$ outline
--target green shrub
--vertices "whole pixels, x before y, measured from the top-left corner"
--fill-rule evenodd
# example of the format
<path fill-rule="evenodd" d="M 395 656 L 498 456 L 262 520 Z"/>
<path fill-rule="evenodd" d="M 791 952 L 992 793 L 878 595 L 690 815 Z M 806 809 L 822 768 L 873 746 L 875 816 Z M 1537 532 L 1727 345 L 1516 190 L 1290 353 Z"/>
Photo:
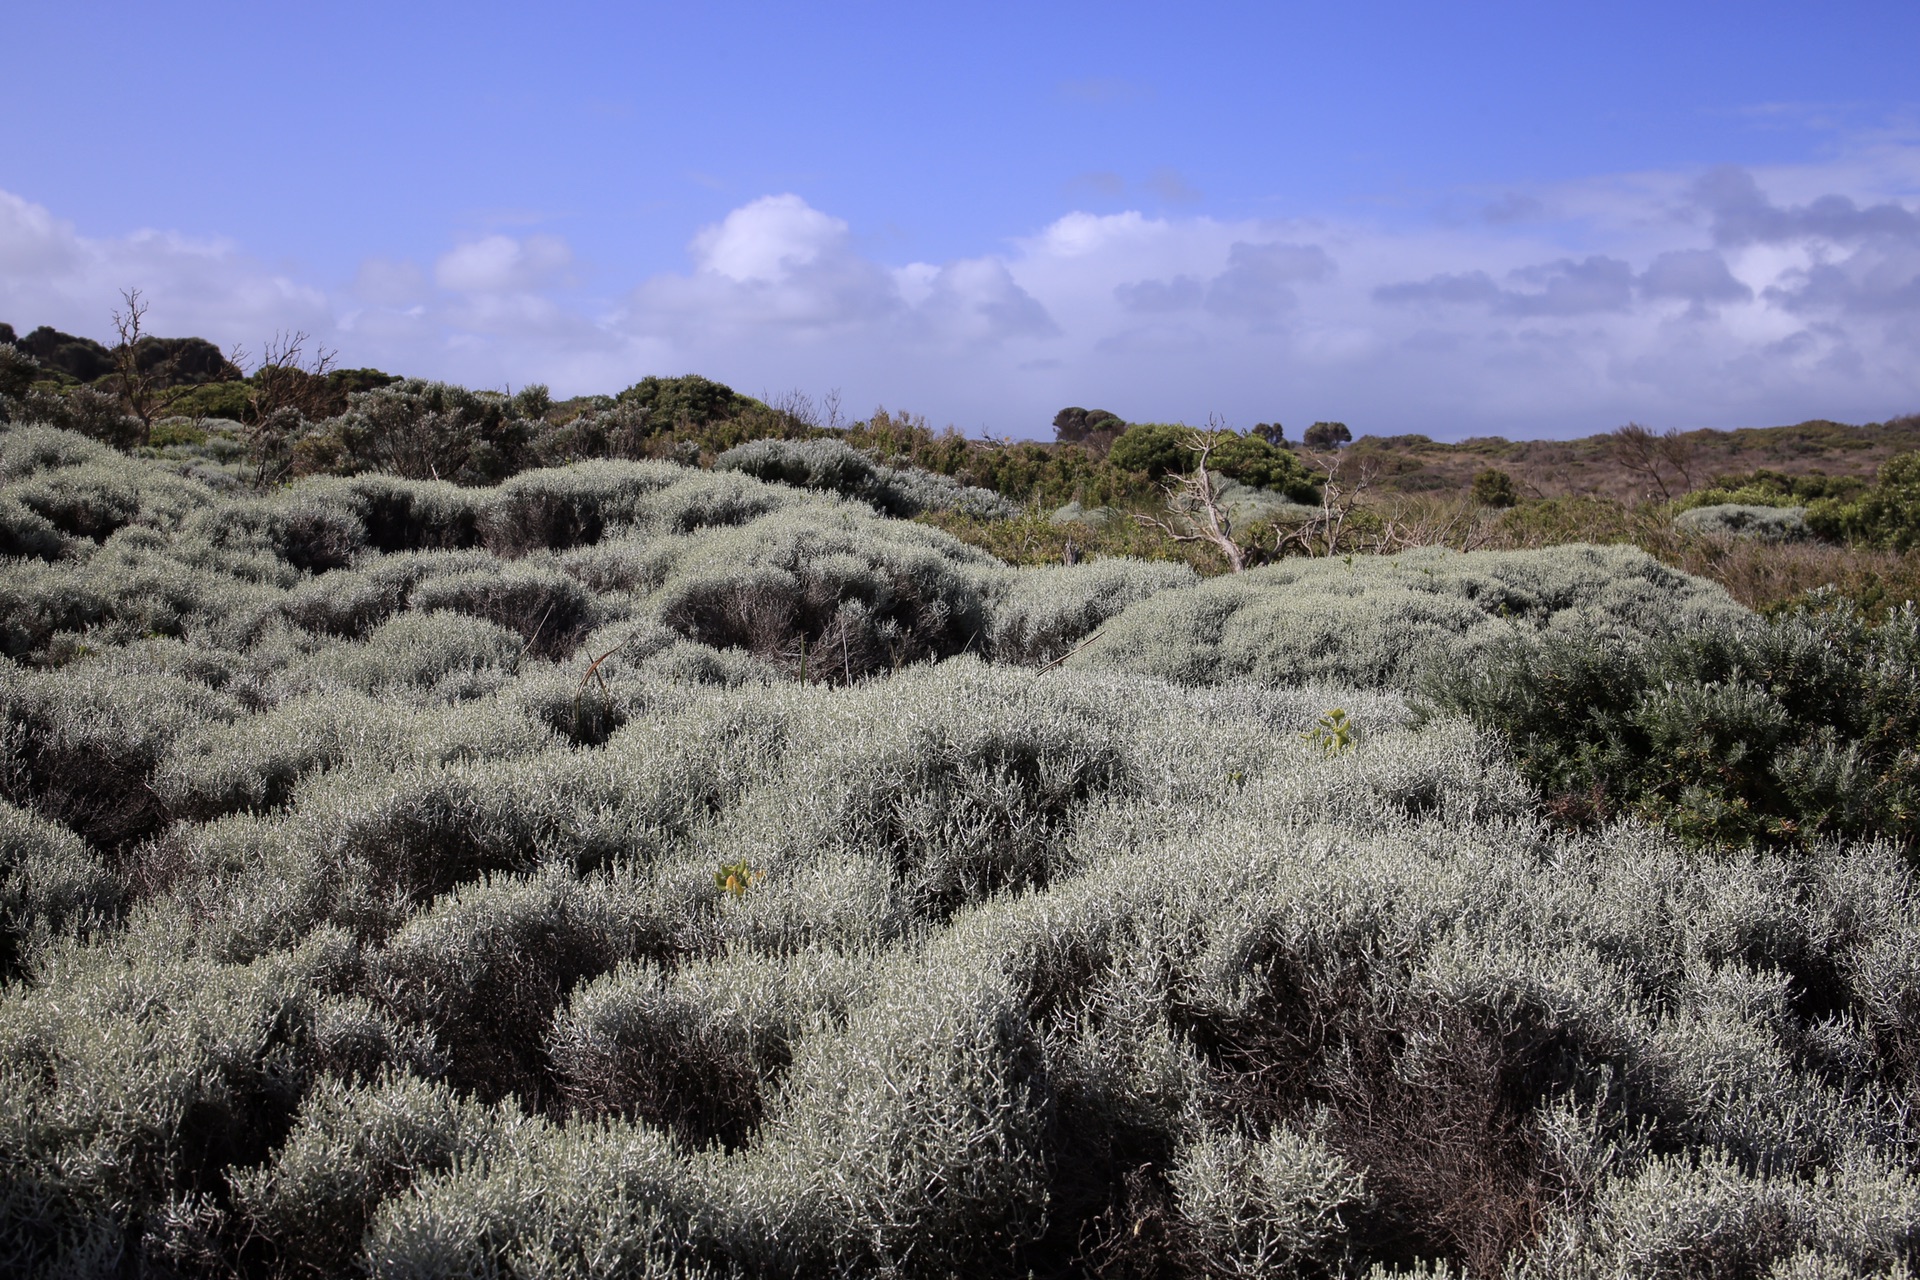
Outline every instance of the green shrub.
<path fill-rule="evenodd" d="M 1881 466 L 1871 487 L 1852 500 L 1833 498 L 1815 500 L 1807 510 L 1807 526 L 1822 537 L 1841 538 L 1858 544 L 1905 552 L 1920 544 L 1920 452 L 1911 452 L 1894 456 Z"/>
<path fill-rule="evenodd" d="M 1920 657 L 1920 616 L 1907 608 L 1874 627 L 1846 606 L 1762 623 L 1725 624 L 1655 639 L 1553 632 L 1504 640 L 1466 665 L 1436 669 L 1429 687 L 1440 704 L 1466 713 L 1512 742 L 1522 769 L 1562 810 L 1575 815 L 1635 809 L 1696 840 L 1737 844 L 1758 840 L 1805 844 L 1831 836 L 1882 836 L 1910 850 L 1920 833 L 1920 709 L 1912 674 Z"/>
<path fill-rule="evenodd" d="M 1130 426 L 1114 443 L 1108 454 L 1108 462 L 1116 468 L 1143 476 L 1150 481 L 1157 481 L 1171 474 L 1183 474 L 1193 470 L 1196 454 L 1186 446 L 1191 429 L 1173 424 L 1143 423 Z"/>
<path fill-rule="evenodd" d="M 1472 481 L 1471 496 L 1473 501 L 1482 506 L 1497 508 L 1510 508 L 1518 504 L 1518 493 L 1511 474 L 1496 468 L 1487 468 L 1476 473 Z"/>

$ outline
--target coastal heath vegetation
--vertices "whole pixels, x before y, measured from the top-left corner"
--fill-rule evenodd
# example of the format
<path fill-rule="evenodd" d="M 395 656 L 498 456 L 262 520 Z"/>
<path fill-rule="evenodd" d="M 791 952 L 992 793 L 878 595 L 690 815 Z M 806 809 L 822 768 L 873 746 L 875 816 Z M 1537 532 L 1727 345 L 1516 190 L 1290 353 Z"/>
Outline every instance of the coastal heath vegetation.
<path fill-rule="evenodd" d="M 490 485 L 364 468 L 262 487 L 207 443 L 127 452 L 74 430 L 16 419 L 0 429 L 0 1268 L 11 1274 L 193 1276 L 1820 1276 L 1906 1274 L 1920 1240 L 1920 897 L 1912 850 L 1915 622 L 1828 596 L 1773 619 L 1633 546 L 1295 556 L 1233 576 L 1135 557 L 1020 567 L 925 519 L 930 510 L 990 522 L 1006 497 L 854 453 L 843 440 L 752 445 L 711 470 L 662 456 L 519 467 Z M 441 425 L 498 409 L 396 384 Z M 494 462 L 469 444 L 458 480 L 489 479 Z"/>

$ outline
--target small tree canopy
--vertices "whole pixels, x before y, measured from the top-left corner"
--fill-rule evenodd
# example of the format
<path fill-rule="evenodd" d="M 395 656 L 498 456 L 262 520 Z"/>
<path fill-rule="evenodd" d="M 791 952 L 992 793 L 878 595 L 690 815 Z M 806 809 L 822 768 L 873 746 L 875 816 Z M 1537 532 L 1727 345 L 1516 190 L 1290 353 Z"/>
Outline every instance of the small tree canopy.
<path fill-rule="evenodd" d="M 1279 446 L 1283 445 L 1286 440 L 1284 428 L 1278 421 L 1254 424 L 1251 434 L 1265 441 L 1270 445 Z"/>
<path fill-rule="evenodd" d="M 649 375 L 620 393 L 617 401 L 634 404 L 648 412 L 648 423 L 653 430 L 668 430 L 683 421 L 695 427 L 734 417 L 759 402 L 736 392 L 727 385 L 693 374 L 664 378 Z"/>
<path fill-rule="evenodd" d="M 1081 442 L 1097 431 L 1125 431 L 1126 424 L 1117 414 L 1101 409 L 1087 409 L 1071 405 L 1056 414 L 1052 424 L 1058 441 L 1065 443 Z"/>
<path fill-rule="evenodd" d="M 1305 433 L 1303 439 L 1307 446 L 1315 448 L 1336 448 L 1352 441 L 1352 434 L 1346 424 L 1338 422 L 1319 421 L 1311 425 Z"/>
<path fill-rule="evenodd" d="M 1495 468 L 1486 468 L 1477 473 L 1473 479 L 1471 491 L 1472 500 L 1479 505 L 1498 508 L 1509 508 L 1518 504 L 1518 495 L 1514 482 L 1510 474 Z"/>

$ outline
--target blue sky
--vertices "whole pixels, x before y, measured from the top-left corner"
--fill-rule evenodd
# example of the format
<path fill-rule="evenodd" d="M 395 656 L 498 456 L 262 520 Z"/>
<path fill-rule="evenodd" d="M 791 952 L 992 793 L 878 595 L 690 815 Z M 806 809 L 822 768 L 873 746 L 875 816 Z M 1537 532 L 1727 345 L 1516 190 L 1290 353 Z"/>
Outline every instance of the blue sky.
<path fill-rule="evenodd" d="M 303 8 L 164 4 L 36 6 L 10 17 L 0 60 L 11 125 L 0 137 L 0 319 L 101 335 L 122 286 L 147 292 L 153 327 L 255 346 L 278 329 L 303 328 L 355 363 L 497 387 L 546 381 L 559 393 L 618 389 L 646 373 L 706 372 L 753 394 L 838 391 L 853 412 L 881 402 L 976 432 L 1034 436 L 1068 402 L 1144 419 L 1345 420 L 1364 433 L 1576 435 L 1635 419 L 1660 427 L 1763 425 L 1821 415 L 1856 421 L 1920 410 L 1920 97 L 1911 85 L 1920 11 L 1914 4 L 1052 5 L 334 5 Z"/>

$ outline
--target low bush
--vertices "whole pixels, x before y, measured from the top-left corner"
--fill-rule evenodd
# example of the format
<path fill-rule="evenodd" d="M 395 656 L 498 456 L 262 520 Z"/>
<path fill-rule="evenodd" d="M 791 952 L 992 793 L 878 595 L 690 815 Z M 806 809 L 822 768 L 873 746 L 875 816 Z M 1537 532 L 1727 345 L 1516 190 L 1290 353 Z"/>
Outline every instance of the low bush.
<path fill-rule="evenodd" d="M 1675 517 L 1676 527 L 1695 533 L 1713 536 L 1733 536 L 1752 537 L 1770 541 L 1787 541 L 1808 536 L 1804 508 L 1763 505 L 1719 504 L 1690 507 Z"/>
<path fill-rule="evenodd" d="M 1881 466 L 1872 485 L 1853 499 L 1829 498 L 1815 500 L 1807 510 L 1808 527 L 1822 536 L 1905 553 L 1920 545 L 1920 452 L 1910 452 L 1894 456 Z"/>
<path fill-rule="evenodd" d="M 1003 518 L 1013 513 L 1013 505 L 992 491 L 965 486 L 948 476 L 918 469 L 891 467 L 838 439 L 798 440 L 762 439 L 739 445 L 719 455 L 714 464 L 716 470 L 737 471 L 764 481 L 832 493 L 866 502 L 887 515 L 908 517 L 932 510 L 949 511 L 986 518 Z"/>
<path fill-rule="evenodd" d="M 414 917 L 368 960 L 371 985 L 402 1020 L 427 1028 L 447 1054 L 447 1081 L 489 1100 L 514 1092 L 535 1109 L 556 1093 L 545 1048 L 546 1027 L 574 984 L 602 973 L 630 954 L 631 941 L 623 918 L 604 893 L 561 872 L 528 877 L 487 879 L 462 887 Z"/>
<path fill-rule="evenodd" d="M 292 1131 L 270 1161 L 235 1179 L 234 1205 L 285 1270 L 335 1276 L 355 1270 L 367 1229 L 379 1204 L 459 1162 L 498 1159 L 513 1151 L 526 1126 L 516 1118 L 461 1097 L 446 1085 L 399 1074 L 365 1084 L 323 1079 L 305 1097 Z"/>
<path fill-rule="evenodd" d="M 1642 553 L 1624 548 L 1567 547 L 1539 553 L 1453 553 L 1430 549 L 1392 556 L 1300 559 L 1153 595 L 1115 617 L 1100 640 L 1072 659 L 1074 666 L 1137 672 L 1192 685 L 1248 680 L 1269 686 L 1317 680 L 1364 687 L 1410 687 L 1425 663 L 1462 655 L 1518 628 L 1580 630 L 1598 628 L 1655 633 L 1744 612 L 1710 584 L 1667 569 Z"/>
<path fill-rule="evenodd" d="M 558 659 L 570 655 L 590 628 L 598 621 L 595 598 L 574 579 L 557 569 L 523 563 L 506 569 L 497 567 L 429 577 L 416 587 L 409 598 L 409 608 L 424 613 L 445 609 L 485 619 L 515 632 L 525 640 L 521 651 Z"/>
<path fill-rule="evenodd" d="M 71 433 L 0 430 L 5 491 L 125 483 L 132 516 L 102 539 L 69 531 L 0 573 L 0 1273 L 164 1275 L 1763 1275 L 1896 1274 L 1920 1261 L 1910 1100 L 1920 1079 L 1920 895 L 1910 868 L 1920 624 L 1896 606 L 1856 614 L 1828 595 L 1773 623 L 1631 548 L 1303 559 L 1202 583 L 1184 566 L 1119 558 L 1058 565 L 1066 535 L 1093 557 L 1144 550 L 1120 533 L 1006 521 L 1027 570 L 836 495 L 650 461 L 534 472 L 491 492 L 362 473 L 235 496 L 194 444 L 122 459 Z M 1064 485 L 1100 460 L 1072 445 L 1031 475 L 1021 446 L 976 447 L 879 414 L 861 437 L 883 453 Z M 1759 544 L 1685 534 L 1650 506 L 1622 534 L 1737 567 Z M 1803 576 L 1852 551 L 1801 543 L 1772 549 Z M 1508 528 L 1542 537 L 1568 509 L 1527 503 Z M 721 436 L 722 422 L 645 435 L 648 451 Z"/>
<path fill-rule="evenodd" d="M 1621 809 L 1637 811 L 1696 839 L 1729 844 L 1770 841 L 1806 845 L 1834 836 L 1887 838 L 1910 850 L 1920 834 L 1920 698 L 1913 675 L 1920 666 L 1920 617 L 1909 607 L 1875 626 L 1844 604 L 1763 623 L 1727 624 L 1656 638 L 1551 632 L 1505 639 L 1465 665 L 1436 667 L 1428 687 L 1440 705 L 1463 712 L 1512 741 L 1522 770 L 1567 815 L 1598 816 Z"/>
<path fill-rule="evenodd" d="M 981 578 L 996 568 L 991 560 L 935 532 L 904 524 L 885 525 L 850 512 L 797 510 L 767 516 L 737 528 L 707 530 L 662 553 L 668 568 L 649 606 L 663 623 L 684 636 L 720 648 L 737 647 L 808 680 L 846 681 L 929 658 L 947 657 L 981 642 L 986 620 Z"/>
<path fill-rule="evenodd" d="M 122 885 L 70 829 L 0 800 L 0 984 L 18 975 L 27 953 L 54 936 L 88 932 L 109 922 L 121 900 Z"/>

